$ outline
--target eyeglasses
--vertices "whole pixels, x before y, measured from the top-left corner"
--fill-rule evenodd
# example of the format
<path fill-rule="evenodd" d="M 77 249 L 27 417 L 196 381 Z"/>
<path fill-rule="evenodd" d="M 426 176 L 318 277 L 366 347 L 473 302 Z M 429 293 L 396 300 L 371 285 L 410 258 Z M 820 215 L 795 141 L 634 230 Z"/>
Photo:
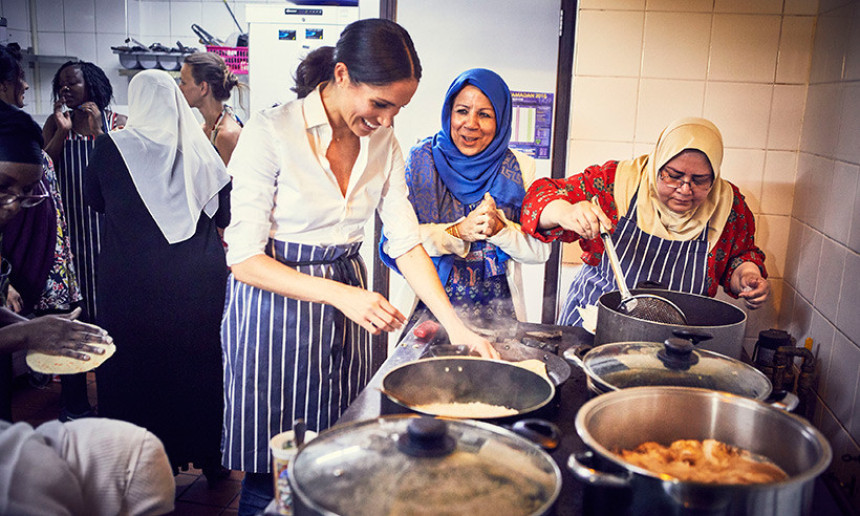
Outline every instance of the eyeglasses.
<path fill-rule="evenodd" d="M 691 190 L 702 191 L 706 191 L 710 189 L 713 183 L 712 176 L 692 176 L 690 180 L 684 180 L 684 175 L 675 171 L 665 170 L 660 170 L 660 180 L 669 187 L 676 189 L 681 189 L 685 183 L 690 187 Z"/>
<path fill-rule="evenodd" d="M 33 192 L 29 194 L 25 194 L 19 195 L 0 191 L 0 206 L 9 206 L 15 202 L 19 202 L 22 208 L 29 208 L 38 205 L 50 195 L 45 190 L 40 180 L 33 188 Z"/>

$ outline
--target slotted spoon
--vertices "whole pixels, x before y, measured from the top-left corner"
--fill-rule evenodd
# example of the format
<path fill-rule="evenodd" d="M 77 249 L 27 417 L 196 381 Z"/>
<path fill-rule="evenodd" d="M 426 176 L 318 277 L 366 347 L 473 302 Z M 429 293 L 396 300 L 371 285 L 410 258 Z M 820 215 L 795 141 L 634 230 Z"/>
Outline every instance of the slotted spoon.
<path fill-rule="evenodd" d="M 677 305 L 662 297 L 650 294 L 642 294 L 632 295 L 626 284 L 625 278 L 612 240 L 607 228 L 600 222 L 600 232 L 621 296 L 621 300 L 617 308 L 618 312 L 643 320 L 668 324 L 687 325 L 687 319 L 684 313 Z M 592 200 L 593 204 L 599 207 L 596 195 Z"/>

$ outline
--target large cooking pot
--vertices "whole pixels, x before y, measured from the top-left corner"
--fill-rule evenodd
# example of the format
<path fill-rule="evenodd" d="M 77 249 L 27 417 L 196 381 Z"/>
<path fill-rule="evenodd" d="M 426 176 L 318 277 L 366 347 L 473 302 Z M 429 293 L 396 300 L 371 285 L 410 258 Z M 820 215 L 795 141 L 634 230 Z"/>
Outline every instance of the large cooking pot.
<path fill-rule="evenodd" d="M 674 336 L 674 332 L 679 331 L 710 337 L 707 341 L 703 341 L 700 347 L 737 359 L 741 358 L 742 345 L 747 317 L 744 311 L 729 303 L 701 295 L 658 289 L 632 289 L 631 294 L 651 293 L 659 295 L 676 304 L 687 316 L 687 325 L 675 325 L 642 320 L 616 311 L 622 297 L 617 290 L 603 294 L 597 301 L 598 313 L 594 344 L 598 345 L 614 342 L 647 341 L 660 342 Z"/>
<path fill-rule="evenodd" d="M 592 451 L 571 455 L 568 465 L 577 477 L 590 485 L 610 489 L 616 493 L 610 500 L 616 504 L 623 500 L 623 506 L 606 507 L 602 512 L 608 514 L 735 515 L 755 515 L 786 516 L 810 514 L 815 478 L 826 469 L 832 458 L 831 448 L 824 436 L 804 419 L 755 400 L 702 389 L 678 387 L 637 387 L 608 393 L 591 399 L 578 411 L 575 423 L 577 433 Z M 784 481 L 754 485 L 726 485 L 686 482 L 652 473 L 625 461 L 613 451 L 635 448 L 647 440 L 666 445 L 678 439 L 715 439 L 766 457 L 782 468 L 790 477 Z"/>
<path fill-rule="evenodd" d="M 430 404 L 459 403 L 463 404 L 476 402 L 513 409 L 517 413 L 510 416 L 484 416 L 473 414 L 468 419 L 499 420 L 531 414 L 548 405 L 555 395 L 555 386 L 548 376 L 509 362 L 467 356 L 463 357 L 440 357 L 423 359 L 406 363 L 394 368 L 385 375 L 382 381 L 383 402 L 382 413 L 391 413 L 392 403 L 412 411 L 428 413 L 420 407 Z"/>
<path fill-rule="evenodd" d="M 726 392 L 763 401 L 772 393 L 772 383 L 762 372 L 742 362 L 718 353 L 695 348 L 689 340 L 671 338 L 662 343 L 652 342 L 619 342 L 606 344 L 592 348 L 570 348 L 564 352 L 565 358 L 582 369 L 588 376 L 587 385 L 592 392 L 599 394 L 632 387 L 649 386 L 671 386 L 703 388 Z"/>
<path fill-rule="evenodd" d="M 402 514 L 429 515 L 461 514 L 497 516 L 540 515 L 549 513 L 561 489 L 561 473 L 554 460 L 533 442 L 497 425 L 467 420 L 447 420 L 411 415 L 399 415 L 335 426 L 323 432 L 301 449 L 289 466 L 289 479 L 292 490 L 295 514 L 369 516 Z"/>

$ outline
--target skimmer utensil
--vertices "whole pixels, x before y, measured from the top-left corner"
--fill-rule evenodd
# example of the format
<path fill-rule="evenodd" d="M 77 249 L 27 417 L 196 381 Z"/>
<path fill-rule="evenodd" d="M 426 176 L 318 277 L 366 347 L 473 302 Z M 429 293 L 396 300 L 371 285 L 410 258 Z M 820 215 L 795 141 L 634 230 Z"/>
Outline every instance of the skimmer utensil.
<path fill-rule="evenodd" d="M 687 325 L 687 319 L 684 313 L 678 306 L 667 299 L 651 294 L 642 294 L 632 295 L 626 284 L 625 278 L 612 240 L 607 228 L 600 222 L 600 232 L 621 296 L 621 300 L 617 308 L 618 312 L 643 320 L 668 324 Z M 597 196 L 592 197 L 592 203 L 599 207 Z"/>

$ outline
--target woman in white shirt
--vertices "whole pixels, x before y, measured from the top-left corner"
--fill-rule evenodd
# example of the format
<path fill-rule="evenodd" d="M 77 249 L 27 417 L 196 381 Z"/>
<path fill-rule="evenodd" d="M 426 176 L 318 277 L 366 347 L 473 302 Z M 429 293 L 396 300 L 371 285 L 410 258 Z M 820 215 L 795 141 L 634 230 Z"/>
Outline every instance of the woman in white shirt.
<path fill-rule="evenodd" d="M 377 18 L 356 21 L 344 29 L 335 48 L 324 47 L 313 52 L 300 64 L 296 77 L 298 100 L 254 114 L 244 128 L 228 168 L 234 179 L 232 221 L 225 234 L 231 271 L 222 328 L 225 375 L 225 412 L 223 463 L 226 468 L 246 471 L 238 514 L 252 514 L 273 497 L 268 444 L 270 437 L 290 428 L 295 420 L 303 417 L 312 431 L 330 427 L 369 380 L 373 372 L 370 335 L 399 329 L 406 318 L 380 294 L 365 290 L 366 270 L 358 254 L 365 226 L 376 211 L 384 221 L 389 253 L 414 290 L 457 343 L 466 344 L 484 356 L 499 356 L 486 340 L 470 331 L 455 314 L 419 237 L 417 220 L 407 196 L 403 158 L 391 127 L 394 116 L 412 99 L 422 72 L 410 35 L 395 23 Z"/>

